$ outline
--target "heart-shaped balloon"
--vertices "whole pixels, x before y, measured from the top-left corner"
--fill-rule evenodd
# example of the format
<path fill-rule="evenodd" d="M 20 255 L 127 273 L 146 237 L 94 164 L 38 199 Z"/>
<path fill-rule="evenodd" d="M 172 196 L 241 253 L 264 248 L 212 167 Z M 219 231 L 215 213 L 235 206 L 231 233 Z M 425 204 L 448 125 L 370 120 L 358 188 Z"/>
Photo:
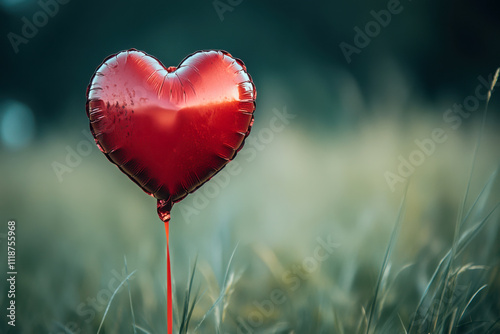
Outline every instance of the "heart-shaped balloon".
<path fill-rule="evenodd" d="M 147 193 L 158 199 L 158 212 L 162 220 L 168 219 L 171 206 L 202 185 L 227 164 L 242 147 L 251 129 L 255 107 L 256 90 L 243 62 L 224 51 L 199 51 L 185 58 L 178 67 L 165 67 L 155 58 L 143 52 L 132 49 L 108 57 L 97 69 L 87 90 L 87 114 L 90 120 L 90 128 L 98 146 L 107 158 Z"/>

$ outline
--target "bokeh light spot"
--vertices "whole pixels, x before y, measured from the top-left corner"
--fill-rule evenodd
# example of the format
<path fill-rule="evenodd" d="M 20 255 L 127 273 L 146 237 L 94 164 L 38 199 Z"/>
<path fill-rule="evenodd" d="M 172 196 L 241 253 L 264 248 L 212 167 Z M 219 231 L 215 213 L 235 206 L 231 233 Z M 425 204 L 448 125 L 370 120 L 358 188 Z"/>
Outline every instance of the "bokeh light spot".
<path fill-rule="evenodd" d="M 36 2 L 32 0 L 0 0 L 0 7 L 1 7 L 6 11 L 12 13 L 14 13 L 24 9 L 25 10 L 26 5 L 30 5 Z"/>
<path fill-rule="evenodd" d="M 3 145 L 5 147 L 12 150 L 19 150 L 29 145 L 34 135 L 35 126 L 35 122 L 32 110 L 26 105 L 20 102 L 11 100 L 0 103 L 0 138 Z"/>

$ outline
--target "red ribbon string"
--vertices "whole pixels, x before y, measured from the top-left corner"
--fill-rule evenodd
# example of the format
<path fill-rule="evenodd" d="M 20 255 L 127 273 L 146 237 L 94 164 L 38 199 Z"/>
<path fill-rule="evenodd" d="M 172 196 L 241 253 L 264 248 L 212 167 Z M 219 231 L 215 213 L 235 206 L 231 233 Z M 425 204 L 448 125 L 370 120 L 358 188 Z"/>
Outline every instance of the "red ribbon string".
<path fill-rule="evenodd" d="M 167 266 L 167 334 L 173 334 L 173 316 L 172 299 L 171 276 L 170 260 L 169 249 L 169 221 L 165 221 L 166 243 Z"/>

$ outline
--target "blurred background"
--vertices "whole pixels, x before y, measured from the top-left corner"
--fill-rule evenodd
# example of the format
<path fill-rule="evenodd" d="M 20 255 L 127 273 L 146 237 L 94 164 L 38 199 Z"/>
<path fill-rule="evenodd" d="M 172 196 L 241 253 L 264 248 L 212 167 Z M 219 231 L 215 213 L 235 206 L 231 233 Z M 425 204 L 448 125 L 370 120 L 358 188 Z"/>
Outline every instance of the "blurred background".
<path fill-rule="evenodd" d="M 451 267 L 455 279 L 441 327 L 425 328 L 435 333 L 451 324 L 454 333 L 469 333 L 471 324 L 481 322 L 480 332 L 495 332 L 500 306 L 498 213 L 492 210 L 500 198 L 499 182 L 487 180 L 499 165 L 499 97 L 493 93 L 484 129 L 479 129 L 487 92 L 500 61 L 500 4 L 492 1 L 388 1 L 272 2 L 241 0 L 111 2 L 68 0 L 0 0 L 0 175 L 0 293 L 2 311 L 8 303 L 6 236 L 8 220 L 16 220 L 17 322 L 15 329 L 0 321 L 1 333 L 96 333 L 113 292 L 128 273 L 136 270 L 126 289 L 117 290 L 101 333 L 134 333 L 134 322 L 139 332 L 166 332 L 165 245 L 163 225 L 157 217 L 154 199 L 146 195 L 102 155 L 92 141 L 85 112 L 85 92 L 93 72 L 108 55 L 134 47 L 160 59 L 165 66 L 174 66 L 198 49 L 222 49 L 243 60 L 258 90 L 255 124 L 243 150 L 225 170 L 173 208 L 171 227 L 171 259 L 176 288 L 176 317 L 181 317 L 188 279 L 196 257 L 198 261 L 192 294 L 200 292 L 188 332 L 219 333 L 355 333 L 366 329 L 384 255 L 397 220 L 400 228 L 383 282 L 392 282 L 391 288 L 383 289 L 384 303 L 375 303 L 376 332 L 397 333 L 408 329 L 435 268 L 452 245 L 468 183 L 477 137 L 482 134 L 464 210 L 474 209 L 456 235 L 489 216 Z M 396 219 L 410 177 L 404 218 Z M 271 129 L 273 118 L 279 118 L 280 131 Z M 211 309 L 221 290 L 226 296 Z M 467 303 L 482 286 L 487 285 L 467 307 Z M 432 301 L 422 304 L 432 310 Z"/>

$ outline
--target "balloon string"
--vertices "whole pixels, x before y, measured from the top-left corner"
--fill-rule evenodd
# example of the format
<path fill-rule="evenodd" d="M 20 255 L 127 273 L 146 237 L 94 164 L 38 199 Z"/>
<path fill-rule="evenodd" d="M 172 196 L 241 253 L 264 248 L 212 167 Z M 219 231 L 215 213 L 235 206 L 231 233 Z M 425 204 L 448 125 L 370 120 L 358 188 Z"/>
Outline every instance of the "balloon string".
<path fill-rule="evenodd" d="M 170 261 L 169 246 L 169 221 L 166 221 L 165 224 L 166 239 L 167 271 L 167 334 L 173 334 L 173 317 L 172 298 L 171 275 Z"/>

